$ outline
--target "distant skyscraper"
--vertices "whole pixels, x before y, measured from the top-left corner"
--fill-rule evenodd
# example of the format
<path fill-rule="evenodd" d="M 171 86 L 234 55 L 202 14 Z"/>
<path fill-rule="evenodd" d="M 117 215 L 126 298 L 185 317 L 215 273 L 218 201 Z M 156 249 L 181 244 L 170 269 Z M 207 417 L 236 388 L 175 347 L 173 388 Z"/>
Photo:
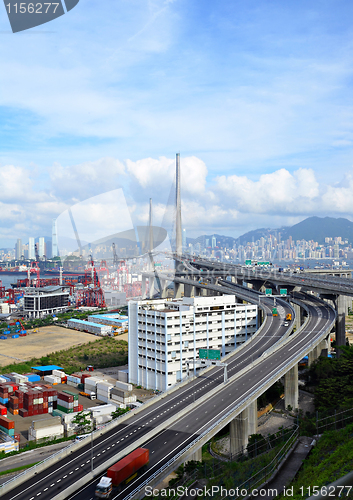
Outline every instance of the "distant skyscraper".
<path fill-rule="evenodd" d="M 53 219 L 52 224 L 52 257 L 54 257 L 58 256 L 58 252 L 57 233 L 57 226 L 56 219 Z"/>
<path fill-rule="evenodd" d="M 217 237 L 213 236 L 211 241 L 212 241 L 211 245 L 213 249 L 214 248 L 216 247 L 216 238 Z"/>
<path fill-rule="evenodd" d="M 21 259 L 22 253 L 22 240 L 18 238 L 15 247 L 15 257 L 17 260 Z"/>
<path fill-rule="evenodd" d="M 38 251 L 39 257 L 43 257 L 45 254 L 45 241 L 44 237 L 39 237 Z"/>
<path fill-rule="evenodd" d="M 33 260 L 35 260 L 35 242 L 33 237 L 31 237 L 29 238 L 28 249 L 28 259 Z"/>

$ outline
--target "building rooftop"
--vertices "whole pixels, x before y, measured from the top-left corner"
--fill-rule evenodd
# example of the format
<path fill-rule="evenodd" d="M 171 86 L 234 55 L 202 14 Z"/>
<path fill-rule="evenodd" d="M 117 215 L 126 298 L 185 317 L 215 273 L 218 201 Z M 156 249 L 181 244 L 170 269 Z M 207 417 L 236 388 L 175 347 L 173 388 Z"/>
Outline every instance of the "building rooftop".
<path fill-rule="evenodd" d="M 60 370 L 64 369 L 62 367 L 55 365 L 47 365 L 43 366 L 36 366 L 30 367 L 34 370 L 43 372 L 45 371 Z"/>

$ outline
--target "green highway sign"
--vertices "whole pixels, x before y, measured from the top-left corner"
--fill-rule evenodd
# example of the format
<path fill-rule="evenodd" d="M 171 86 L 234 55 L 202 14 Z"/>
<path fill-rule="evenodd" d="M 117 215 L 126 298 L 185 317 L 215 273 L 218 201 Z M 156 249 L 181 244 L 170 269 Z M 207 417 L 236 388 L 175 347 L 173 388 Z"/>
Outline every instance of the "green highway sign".
<path fill-rule="evenodd" d="M 210 349 L 199 349 L 199 359 L 219 360 L 221 359 L 221 357 L 220 350 Z"/>
<path fill-rule="evenodd" d="M 245 259 L 245 265 L 251 265 L 252 263 L 251 259 L 247 259 L 246 261 Z"/>
<path fill-rule="evenodd" d="M 287 295 L 287 289 L 280 289 L 280 295 Z"/>
<path fill-rule="evenodd" d="M 272 295 L 272 289 L 270 289 L 266 288 L 265 290 L 265 294 L 268 295 Z"/>

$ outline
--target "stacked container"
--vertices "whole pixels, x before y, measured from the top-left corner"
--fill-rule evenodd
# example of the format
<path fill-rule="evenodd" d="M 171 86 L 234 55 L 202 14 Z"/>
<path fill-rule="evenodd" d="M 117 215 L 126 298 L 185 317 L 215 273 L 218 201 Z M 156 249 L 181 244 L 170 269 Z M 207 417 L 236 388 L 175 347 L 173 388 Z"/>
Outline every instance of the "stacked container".
<path fill-rule="evenodd" d="M 28 382 L 28 380 L 27 376 L 18 374 L 15 372 L 14 372 L 10 374 L 9 378 L 14 382 L 17 384 L 21 384 L 27 382 Z"/>
<path fill-rule="evenodd" d="M 83 406 L 78 404 L 78 394 L 75 394 L 69 391 L 58 392 L 57 406 L 57 410 L 59 410 L 64 413 L 71 413 L 78 412 L 83 410 Z"/>
<path fill-rule="evenodd" d="M 89 408 L 88 411 L 89 410 L 95 423 L 96 427 L 100 425 L 104 425 L 112 419 L 111 414 L 116 411 L 116 405 L 112 404 L 106 404 L 108 405 L 103 405 Z"/>
<path fill-rule="evenodd" d="M 59 377 L 52 375 L 48 375 L 44 376 L 44 381 L 45 381 L 52 385 L 56 385 L 61 384 L 61 377 Z"/>
<path fill-rule="evenodd" d="M 9 411 L 14 415 L 18 415 L 19 413 L 19 399 L 17 396 L 13 395 L 9 397 Z"/>
<path fill-rule="evenodd" d="M 84 383 L 84 392 L 91 393 L 89 392 L 94 392 L 96 395 L 96 386 L 98 382 L 102 382 L 102 379 L 101 379 L 97 377 L 88 377 L 90 378 L 85 378 Z"/>
<path fill-rule="evenodd" d="M 115 385 L 116 385 L 116 387 L 122 390 L 131 392 L 133 389 L 133 388 L 132 384 L 126 383 L 122 381 L 118 380 Z"/>
<path fill-rule="evenodd" d="M 102 382 L 98 382 L 96 386 L 97 390 L 97 399 L 98 399 L 106 403 L 110 403 L 110 392 L 114 387 L 113 385 L 107 382 L 101 381 Z"/>
<path fill-rule="evenodd" d="M 77 387 L 81 382 L 81 377 L 78 377 L 74 375 L 68 375 L 67 378 L 67 385 L 74 387 Z"/>
<path fill-rule="evenodd" d="M 125 405 L 131 403 L 136 402 L 136 395 L 131 395 L 133 394 L 129 391 L 124 391 L 120 389 L 114 387 L 111 391 L 110 395 L 111 399 L 111 402 L 116 403 L 116 404 L 121 403 Z"/>
<path fill-rule="evenodd" d="M 40 376 L 36 374 L 32 373 L 29 373 L 24 375 L 27 376 L 28 382 L 35 382 L 40 381 Z"/>
<path fill-rule="evenodd" d="M 14 428 L 15 426 L 14 421 L 10 420 L 6 417 L 1 416 L 0 419 L 0 430 L 9 436 L 14 436 Z"/>
<path fill-rule="evenodd" d="M 23 417 L 31 416 L 48 413 L 52 413 L 52 412 L 56 405 L 57 397 L 57 390 L 47 385 L 36 386 L 33 387 L 29 386 L 25 388 L 20 388 L 16 394 L 21 402 L 21 398 L 23 398 L 22 406 L 20 401 L 19 409 L 19 414 Z"/>
<path fill-rule="evenodd" d="M 61 438 L 64 436 L 64 427 L 61 422 L 61 417 L 51 417 L 53 418 L 42 420 L 32 422 L 32 426 L 29 428 L 28 435 L 29 440 L 36 440 L 53 439 L 54 437 Z"/>
<path fill-rule="evenodd" d="M 6 418 L 7 414 L 7 409 L 4 405 L 0 405 L 0 416 L 5 416 Z"/>

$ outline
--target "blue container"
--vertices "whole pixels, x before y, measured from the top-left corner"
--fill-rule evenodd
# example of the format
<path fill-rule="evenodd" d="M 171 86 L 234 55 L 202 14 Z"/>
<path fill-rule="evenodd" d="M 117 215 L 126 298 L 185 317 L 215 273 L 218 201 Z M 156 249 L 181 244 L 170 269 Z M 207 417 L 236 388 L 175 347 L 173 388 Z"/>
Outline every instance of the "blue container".
<path fill-rule="evenodd" d="M 2 339 L 6 340 L 7 338 L 7 336 L 6 335 L 2 335 L 1 334 L 0 339 Z"/>
<path fill-rule="evenodd" d="M 12 338 L 19 338 L 19 335 L 17 334 L 13 335 L 12 334 Z"/>
<path fill-rule="evenodd" d="M 40 376 L 36 374 L 29 374 L 31 375 L 27 375 L 28 380 L 29 382 L 33 382 L 40 381 Z"/>
<path fill-rule="evenodd" d="M 10 377 L 9 377 L 6 375 L 2 375 L 3 379 L 4 377 L 6 381 L 9 382 L 11 381 Z"/>

